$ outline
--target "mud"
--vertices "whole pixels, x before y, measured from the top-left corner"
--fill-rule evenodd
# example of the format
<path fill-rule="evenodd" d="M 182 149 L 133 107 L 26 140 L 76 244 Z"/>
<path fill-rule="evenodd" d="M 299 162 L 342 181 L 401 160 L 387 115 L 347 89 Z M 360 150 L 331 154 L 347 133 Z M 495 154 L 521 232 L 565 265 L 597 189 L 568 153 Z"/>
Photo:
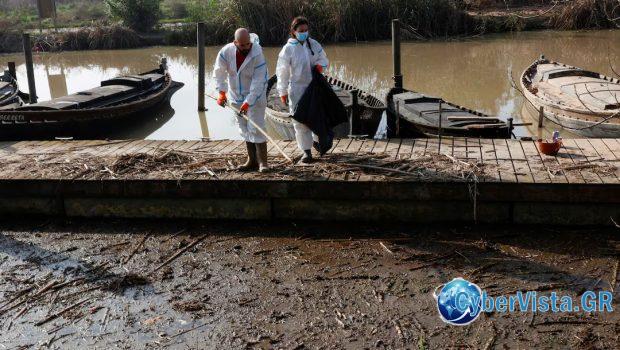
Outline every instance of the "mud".
<path fill-rule="evenodd" d="M 616 348 L 619 342 L 620 325 L 617 312 L 558 314 L 545 313 L 485 314 L 467 327 L 449 327 L 439 319 L 432 293 L 436 287 L 460 275 L 478 284 L 492 296 L 524 290 L 565 293 L 577 297 L 587 290 L 610 290 L 617 281 L 620 242 L 618 230 L 578 230 L 543 228 L 392 227 L 386 228 L 303 224 L 272 225 L 223 223 L 94 221 L 57 222 L 4 220 L 0 226 L 0 347 L 5 349 L 50 348 L 128 349 L 155 348 L 407 348 L 430 349 L 461 348 Z"/>

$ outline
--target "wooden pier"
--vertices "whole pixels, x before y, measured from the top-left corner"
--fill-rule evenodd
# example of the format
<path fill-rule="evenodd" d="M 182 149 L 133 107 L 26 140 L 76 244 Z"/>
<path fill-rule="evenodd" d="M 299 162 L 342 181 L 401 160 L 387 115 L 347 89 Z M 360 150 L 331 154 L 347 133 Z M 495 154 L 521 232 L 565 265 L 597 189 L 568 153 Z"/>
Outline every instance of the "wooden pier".
<path fill-rule="evenodd" d="M 83 159 L 114 160 L 121 156 L 162 152 L 218 156 L 223 159 L 234 156 L 242 157 L 245 147 L 244 142 L 227 140 L 206 142 L 198 141 L 32 141 L 0 143 L 0 215 L 80 217 L 178 218 L 265 220 L 384 221 L 431 223 L 456 222 L 582 225 L 610 225 L 620 220 L 620 139 L 587 139 L 565 140 L 563 149 L 557 157 L 541 155 L 532 141 L 448 138 L 439 143 L 438 139 L 337 140 L 331 155 L 380 155 L 385 158 L 417 160 L 439 156 L 457 163 L 480 164 L 488 167 L 484 177 L 445 177 L 430 164 L 420 177 L 386 177 L 381 174 L 369 175 L 363 172 L 329 172 L 309 179 L 289 178 L 272 174 L 261 175 L 233 172 L 214 174 L 207 171 L 177 178 L 156 173 L 146 173 L 138 177 L 117 176 L 106 167 L 99 171 L 114 174 L 104 178 L 82 178 L 78 175 L 68 176 L 61 170 L 69 166 L 91 168 Z M 293 141 L 279 141 L 279 145 L 291 158 L 301 155 Z M 274 157 L 279 154 L 273 145 L 268 153 Z"/>

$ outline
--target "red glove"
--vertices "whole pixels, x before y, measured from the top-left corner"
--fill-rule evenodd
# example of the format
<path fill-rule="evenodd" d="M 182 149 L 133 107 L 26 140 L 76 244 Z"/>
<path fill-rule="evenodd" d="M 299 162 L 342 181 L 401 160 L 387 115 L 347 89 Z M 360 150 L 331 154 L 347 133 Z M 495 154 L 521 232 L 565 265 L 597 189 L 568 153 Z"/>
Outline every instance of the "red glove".
<path fill-rule="evenodd" d="M 222 107 L 226 106 L 227 100 L 226 92 L 222 91 L 219 92 L 219 97 L 216 103 Z"/>
<path fill-rule="evenodd" d="M 247 102 L 244 102 L 241 107 L 240 109 L 240 113 L 246 115 L 248 111 L 250 106 L 249 105 Z"/>
<path fill-rule="evenodd" d="M 319 73 L 323 73 L 323 66 L 322 66 L 318 64 L 316 65 L 316 69 Z"/>
<path fill-rule="evenodd" d="M 288 105 L 288 95 L 285 95 L 280 97 L 283 104 Z"/>

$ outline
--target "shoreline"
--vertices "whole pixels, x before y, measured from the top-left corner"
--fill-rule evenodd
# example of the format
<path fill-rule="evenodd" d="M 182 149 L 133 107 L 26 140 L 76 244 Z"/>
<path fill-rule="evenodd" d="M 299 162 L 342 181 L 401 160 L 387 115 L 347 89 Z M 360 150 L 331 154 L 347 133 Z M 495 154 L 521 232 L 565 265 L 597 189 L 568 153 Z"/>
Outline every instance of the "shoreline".
<path fill-rule="evenodd" d="M 31 30 L 26 31 L 31 33 L 33 46 L 43 52 L 108 50 L 131 49 L 158 46 L 195 46 L 195 25 L 191 23 L 180 23 L 176 26 L 157 30 L 147 33 L 139 33 L 120 25 L 82 27 L 65 29 L 60 27 L 58 32 L 37 33 Z M 596 27 L 576 29 L 563 29 L 554 27 L 550 22 L 551 16 L 547 14 L 542 16 L 523 16 L 507 11 L 486 11 L 477 13 L 467 13 L 476 25 L 474 33 L 465 33 L 458 35 L 423 37 L 403 32 L 403 42 L 427 42 L 458 41 L 485 37 L 490 35 L 539 31 L 556 31 L 560 32 L 600 30 L 620 30 L 615 28 L 604 28 Z M 22 52 L 21 32 L 5 32 L 0 34 L 0 54 L 9 54 Z M 388 41 L 389 37 L 372 40 L 331 40 L 322 37 L 320 41 L 327 45 L 365 43 Z M 206 46 L 213 46 L 224 45 L 227 41 L 219 34 L 212 31 L 213 35 L 207 35 Z M 264 42 L 263 47 L 279 47 L 280 43 Z"/>

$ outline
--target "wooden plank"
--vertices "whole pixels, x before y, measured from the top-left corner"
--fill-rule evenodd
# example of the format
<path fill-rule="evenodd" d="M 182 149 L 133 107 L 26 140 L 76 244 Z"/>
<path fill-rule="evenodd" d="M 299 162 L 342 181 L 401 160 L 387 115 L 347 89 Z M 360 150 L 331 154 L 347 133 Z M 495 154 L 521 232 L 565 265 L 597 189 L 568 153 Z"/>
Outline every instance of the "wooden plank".
<path fill-rule="evenodd" d="M 616 167 L 615 175 L 620 181 L 620 158 L 616 156 L 603 140 L 599 139 L 591 139 L 588 141 L 593 144 L 594 148 L 598 150 L 600 154 L 604 157 L 609 164 Z"/>
<path fill-rule="evenodd" d="M 594 159 L 596 164 L 610 164 L 614 166 L 620 166 L 620 164 L 613 164 L 615 163 L 608 160 L 615 158 L 614 157 L 609 150 L 600 140 L 591 139 L 580 139 L 576 141 L 577 145 L 581 148 L 585 156 L 589 158 L 590 160 Z M 598 174 L 601 179 L 603 183 L 610 184 L 616 184 L 620 183 L 620 179 L 615 172 L 611 174 L 601 173 Z M 600 161 L 595 159 L 602 159 Z"/>
<path fill-rule="evenodd" d="M 483 158 L 482 157 L 482 147 L 480 142 L 480 138 L 467 138 L 466 141 L 466 148 L 467 158 L 479 162 L 481 162 Z"/>
<path fill-rule="evenodd" d="M 608 147 L 612 154 L 614 154 L 617 160 L 620 160 L 620 139 L 601 139 L 602 142 Z"/>
<path fill-rule="evenodd" d="M 519 183 L 531 183 L 535 182 L 531 170 L 527 161 L 519 140 L 509 139 L 511 140 L 506 140 L 508 147 L 508 151 L 511 157 L 515 171 L 515 174 Z"/>
<path fill-rule="evenodd" d="M 563 141 L 564 145 L 571 148 L 570 156 L 576 164 L 585 164 L 589 165 L 590 161 L 581 148 L 577 143 L 575 139 L 567 139 Z M 603 181 L 597 173 L 589 168 L 581 169 L 580 172 L 587 183 L 603 183 Z M 593 156 L 592 159 L 593 159 L 597 156 Z"/>
<path fill-rule="evenodd" d="M 455 137 L 454 139 L 453 137 L 453 142 L 452 155 L 458 159 L 461 159 L 467 161 L 468 157 L 467 152 L 467 144 L 465 138 L 459 137 Z"/>
<path fill-rule="evenodd" d="M 224 149 L 232 143 L 235 141 L 231 140 L 224 140 L 224 141 L 213 147 L 209 149 L 209 153 L 216 154 L 220 154 L 223 149 Z"/>
<path fill-rule="evenodd" d="M 345 153 L 359 155 L 365 140 L 352 139 L 348 146 L 344 151 Z M 350 181 L 359 179 L 359 174 L 341 173 L 331 174 L 330 180 L 339 181 Z"/>
<path fill-rule="evenodd" d="M 359 155 L 363 155 L 367 154 L 376 153 L 376 147 L 378 144 L 380 148 L 384 149 L 387 145 L 387 142 L 384 140 L 369 139 L 364 141 L 359 151 Z M 359 173 L 357 174 L 359 175 L 351 177 L 352 181 L 366 181 L 371 180 L 370 176 Z M 382 140 L 384 142 L 378 142 Z"/>
<path fill-rule="evenodd" d="M 486 139 L 478 139 L 481 146 L 481 152 L 482 162 L 489 164 L 497 169 L 493 172 L 487 171 L 488 177 L 484 180 L 487 182 L 501 182 L 501 179 L 499 169 L 499 165 L 492 140 Z"/>
<path fill-rule="evenodd" d="M 505 139 L 494 139 L 493 142 L 494 147 L 497 158 L 501 180 L 503 182 L 518 182 L 517 178 L 515 174 L 516 172 L 508 149 L 508 145 Z"/>
<path fill-rule="evenodd" d="M 428 139 L 416 139 L 412 149 L 411 156 L 412 159 L 421 158 L 425 156 L 427 147 Z"/>
<path fill-rule="evenodd" d="M 398 160 L 399 159 L 411 159 L 412 154 L 414 145 L 416 140 L 411 138 L 409 139 L 403 139 L 397 155 Z"/>
<path fill-rule="evenodd" d="M 335 145 L 327 154 L 331 154 L 336 155 L 345 153 L 345 151 L 351 143 L 353 139 L 340 139 Z M 337 180 L 336 176 L 342 175 L 344 179 L 344 174 L 328 174 L 325 178 L 326 181 L 333 181 Z"/>
<path fill-rule="evenodd" d="M 535 183 L 552 183 L 551 177 L 533 141 L 520 141 L 520 143 L 529 167 L 533 176 Z"/>
<path fill-rule="evenodd" d="M 389 139 L 385 151 L 390 157 L 396 159 L 397 156 L 402 142 L 402 139 L 399 138 Z"/>
<path fill-rule="evenodd" d="M 137 141 L 129 140 L 125 141 L 127 142 L 119 142 L 117 141 L 113 142 L 112 141 L 110 146 L 104 146 L 98 147 L 98 151 L 92 152 L 92 156 L 101 157 L 114 156 L 115 151 L 122 148 L 129 146 L 130 146 Z"/>
<path fill-rule="evenodd" d="M 564 142 L 562 147 L 560 151 L 556 157 L 559 163 L 561 168 L 565 168 L 568 167 L 576 165 L 571 155 L 571 149 L 565 147 L 570 143 Z M 563 171 L 569 183 L 576 183 L 578 184 L 586 182 L 581 172 L 577 171 Z"/>
<path fill-rule="evenodd" d="M 187 152 L 198 143 L 201 142 L 198 140 L 192 140 L 188 141 L 182 146 L 177 149 L 179 151 L 183 152 Z"/>
<path fill-rule="evenodd" d="M 387 145 L 388 147 L 389 140 L 379 139 L 381 140 L 377 140 L 372 151 L 372 153 L 379 154 L 386 153 Z"/>

